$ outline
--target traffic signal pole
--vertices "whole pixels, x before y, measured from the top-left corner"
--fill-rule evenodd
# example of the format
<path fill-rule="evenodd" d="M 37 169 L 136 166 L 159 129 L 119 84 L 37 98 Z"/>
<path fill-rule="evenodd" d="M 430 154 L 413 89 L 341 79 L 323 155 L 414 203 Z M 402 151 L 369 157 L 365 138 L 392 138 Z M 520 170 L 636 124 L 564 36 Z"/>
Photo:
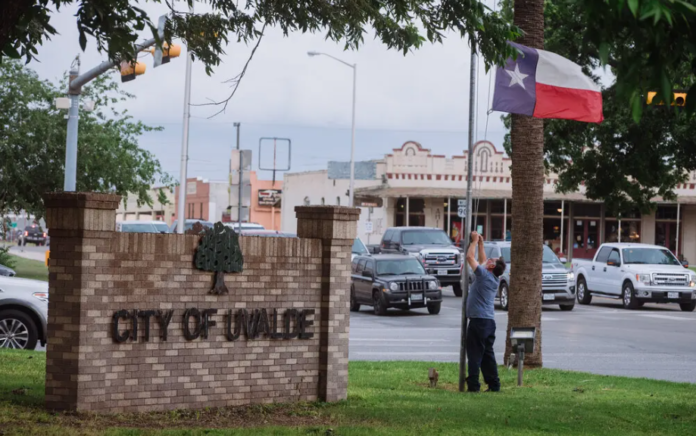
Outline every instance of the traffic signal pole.
<path fill-rule="evenodd" d="M 79 60 L 77 60 L 70 69 L 70 80 L 68 89 L 68 93 L 71 103 L 69 110 L 68 117 L 66 141 L 66 157 L 64 173 L 64 192 L 74 192 L 76 188 L 78 136 L 79 108 L 81 91 L 83 86 L 100 75 L 119 65 L 121 61 L 106 61 L 94 68 L 79 76 Z M 135 46 L 136 54 L 145 49 L 154 45 L 156 40 L 153 38 Z"/>

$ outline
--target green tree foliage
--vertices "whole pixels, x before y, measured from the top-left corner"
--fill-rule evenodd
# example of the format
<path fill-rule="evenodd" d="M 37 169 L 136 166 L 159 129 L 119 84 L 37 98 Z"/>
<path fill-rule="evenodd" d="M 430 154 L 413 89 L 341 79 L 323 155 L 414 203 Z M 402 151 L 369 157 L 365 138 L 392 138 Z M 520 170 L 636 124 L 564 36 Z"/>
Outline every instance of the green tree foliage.
<path fill-rule="evenodd" d="M 55 109 L 54 98 L 64 96 L 65 82 L 58 85 L 39 79 L 36 73 L 17 62 L 5 59 L 0 65 L 0 215 L 10 211 L 24 210 L 39 216 L 43 214 L 42 194 L 62 190 L 64 179 L 66 128 L 65 111 Z M 139 202 L 151 204 L 152 200 L 148 192 L 153 183 L 171 184 L 171 180 L 151 153 L 138 147 L 138 136 L 155 129 L 133 119 L 126 111 L 116 108 L 119 103 L 134 97 L 122 91 L 109 75 L 104 75 L 83 89 L 83 96 L 96 102 L 95 112 L 80 111 L 77 177 L 77 191 L 108 192 L 126 196 L 130 194 L 137 196 Z"/>
<path fill-rule="evenodd" d="M 212 294 L 219 295 L 228 294 L 228 289 L 225 284 L 224 277 L 224 273 L 239 272 L 243 272 L 243 255 L 240 248 L 238 235 L 233 229 L 218 222 L 211 228 L 206 229 L 200 241 L 195 258 L 195 267 L 202 270 L 215 272 L 215 280 L 214 285 L 210 292 Z"/>
<path fill-rule="evenodd" d="M 684 110 L 676 110 L 667 106 L 644 106 L 644 93 L 640 97 L 640 120 L 636 122 L 635 109 L 620 89 L 634 80 L 624 72 L 624 66 L 633 62 L 634 54 L 645 50 L 633 44 L 647 44 L 642 39 L 653 32 L 654 20 L 643 21 L 633 29 L 640 37 L 628 38 L 629 30 L 624 29 L 624 37 L 603 49 L 606 54 L 600 56 L 600 48 L 595 39 L 589 37 L 581 30 L 588 28 L 591 15 L 586 13 L 587 0 L 556 0 L 545 2 L 545 49 L 559 54 L 582 66 L 585 73 L 599 82 L 598 74 L 602 71 L 602 56 L 606 58 L 607 72 L 615 74 L 616 82 L 603 90 L 604 122 L 598 125 L 564 120 L 545 120 L 545 152 L 547 169 L 559 173 L 558 192 L 574 192 L 584 183 L 587 198 L 605 201 L 610 212 L 617 213 L 637 207 L 646 212 L 653 206 L 651 201 L 656 195 L 669 200 L 675 198 L 674 188 L 688 179 L 688 172 L 696 170 L 696 117 Z M 696 56 L 690 53 L 690 42 L 678 49 L 679 55 L 669 68 L 675 71 L 673 88 L 690 88 L 695 81 L 691 65 Z M 661 89 L 649 87 L 650 81 L 641 79 L 637 89 Z M 631 13 L 625 15 L 618 23 L 636 21 Z M 512 154 L 508 134 L 504 143 L 507 153 Z M 643 63 L 646 79 L 656 72 L 647 71 L 647 65 Z M 509 117 L 504 117 L 505 123 L 509 129 Z"/>
<path fill-rule="evenodd" d="M 280 28 L 286 35 L 292 32 L 325 32 L 327 39 L 344 42 L 346 48 L 357 48 L 362 42 L 368 29 L 374 30 L 376 37 L 389 47 L 406 52 L 410 49 L 420 47 L 424 41 L 441 42 L 445 31 L 453 30 L 470 37 L 488 62 L 502 62 L 511 52 L 505 41 L 516 37 L 516 31 L 497 14 L 492 13 L 482 2 L 475 0 L 348 0 L 339 1 L 311 0 L 281 2 L 274 0 L 209 0 L 201 1 L 187 0 L 188 4 L 205 4 L 210 12 L 192 15 L 188 13 L 188 7 L 170 1 L 146 0 L 139 2 L 127 0 L 3 0 L 0 4 L 0 54 L 15 58 L 24 57 L 29 61 L 37 55 L 36 47 L 57 32 L 50 23 L 55 11 L 68 4 L 79 3 L 76 16 L 80 43 L 84 51 L 88 41 L 86 36 L 93 36 L 99 50 L 107 53 L 111 60 L 132 59 L 134 55 L 132 48 L 138 38 L 138 32 L 148 28 L 154 29 L 153 20 L 139 6 L 145 3 L 166 3 L 170 8 L 170 19 L 165 32 L 165 40 L 181 38 L 185 44 L 206 66 L 208 73 L 219 64 L 226 44 L 231 41 L 248 42 L 259 38 L 265 25 Z"/>

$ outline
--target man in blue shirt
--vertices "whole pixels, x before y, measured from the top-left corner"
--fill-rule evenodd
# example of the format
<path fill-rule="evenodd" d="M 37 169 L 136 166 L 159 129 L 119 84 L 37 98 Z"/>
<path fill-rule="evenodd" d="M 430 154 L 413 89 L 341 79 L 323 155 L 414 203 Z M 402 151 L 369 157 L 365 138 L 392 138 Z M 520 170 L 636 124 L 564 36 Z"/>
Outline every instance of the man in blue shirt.
<path fill-rule="evenodd" d="M 500 383 L 497 370 L 497 365 L 493 348 L 495 340 L 494 300 L 499 286 L 499 277 L 505 272 L 506 266 L 504 259 L 486 259 L 482 236 L 475 232 L 471 232 L 471 239 L 466 258 L 468 264 L 474 272 L 475 279 L 470 288 L 466 304 L 467 317 L 470 319 L 467 331 L 467 353 L 469 360 L 467 383 L 469 392 L 480 392 L 479 371 L 483 373 L 484 380 L 489 387 L 488 391 L 496 392 L 500 390 Z M 478 246 L 478 262 L 475 255 L 475 251 Z"/>

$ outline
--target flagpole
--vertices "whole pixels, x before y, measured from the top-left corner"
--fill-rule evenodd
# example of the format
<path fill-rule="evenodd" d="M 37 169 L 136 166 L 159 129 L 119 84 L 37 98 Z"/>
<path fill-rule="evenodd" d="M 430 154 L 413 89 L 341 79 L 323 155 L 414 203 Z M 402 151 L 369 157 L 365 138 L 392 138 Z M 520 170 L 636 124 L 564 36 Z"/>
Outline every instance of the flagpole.
<path fill-rule="evenodd" d="M 477 58 L 475 42 L 471 41 L 470 95 L 469 108 L 468 144 L 467 163 L 467 206 L 465 218 L 464 240 L 465 242 L 464 246 L 467 247 L 470 242 L 472 201 L 472 192 L 473 154 L 475 123 L 475 113 L 476 107 L 475 103 Z M 463 291 L 462 296 L 461 323 L 460 352 L 459 383 L 459 392 L 465 392 L 466 370 L 467 322 L 466 304 L 469 288 L 469 268 L 465 258 L 464 260 L 465 264 L 463 268 L 464 273 L 462 287 Z"/>

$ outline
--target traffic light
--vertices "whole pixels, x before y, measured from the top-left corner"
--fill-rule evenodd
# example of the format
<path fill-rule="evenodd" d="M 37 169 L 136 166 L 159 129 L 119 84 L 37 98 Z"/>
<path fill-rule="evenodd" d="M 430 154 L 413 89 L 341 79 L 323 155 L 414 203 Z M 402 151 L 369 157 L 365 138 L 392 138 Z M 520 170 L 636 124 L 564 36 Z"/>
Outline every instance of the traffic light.
<path fill-rule="evenodd" d="M 686 103 L 687 93 L 682 90 L 675 90 L 673 93 L 673 100 L 671 104 L 673 106 L 684 107 Z M 653 91 L 647 93 L 646 105 L 652 105 L 654 100 L 658 93 Z M 664 101 L 657 99 L 654 104 L 659 105 L 664 105 Z"/>
<path fill-rule="evenodd" d="M 122 61 L 120 69 L 121 75 L 121 81 L 126 82 L 134 80 L 137 75 L 141 75 L 145 73 L 146 67 L 145 63 L 137 62 L 131 63 L 127 61 Z"/>
<path fill-rule="evenodd" d="M 154 67 L 157 67 L 161 65 L 169 62 L 171 58 L 175 58 L 180 56 L 181 52 L 181 46 L 177 44 L 172 44 L 171 47 L 166 43 L 163 43 L 162 48 L 158 48 L 152 47 L 149 51 L 153 56 L 155 58 Z"/>

